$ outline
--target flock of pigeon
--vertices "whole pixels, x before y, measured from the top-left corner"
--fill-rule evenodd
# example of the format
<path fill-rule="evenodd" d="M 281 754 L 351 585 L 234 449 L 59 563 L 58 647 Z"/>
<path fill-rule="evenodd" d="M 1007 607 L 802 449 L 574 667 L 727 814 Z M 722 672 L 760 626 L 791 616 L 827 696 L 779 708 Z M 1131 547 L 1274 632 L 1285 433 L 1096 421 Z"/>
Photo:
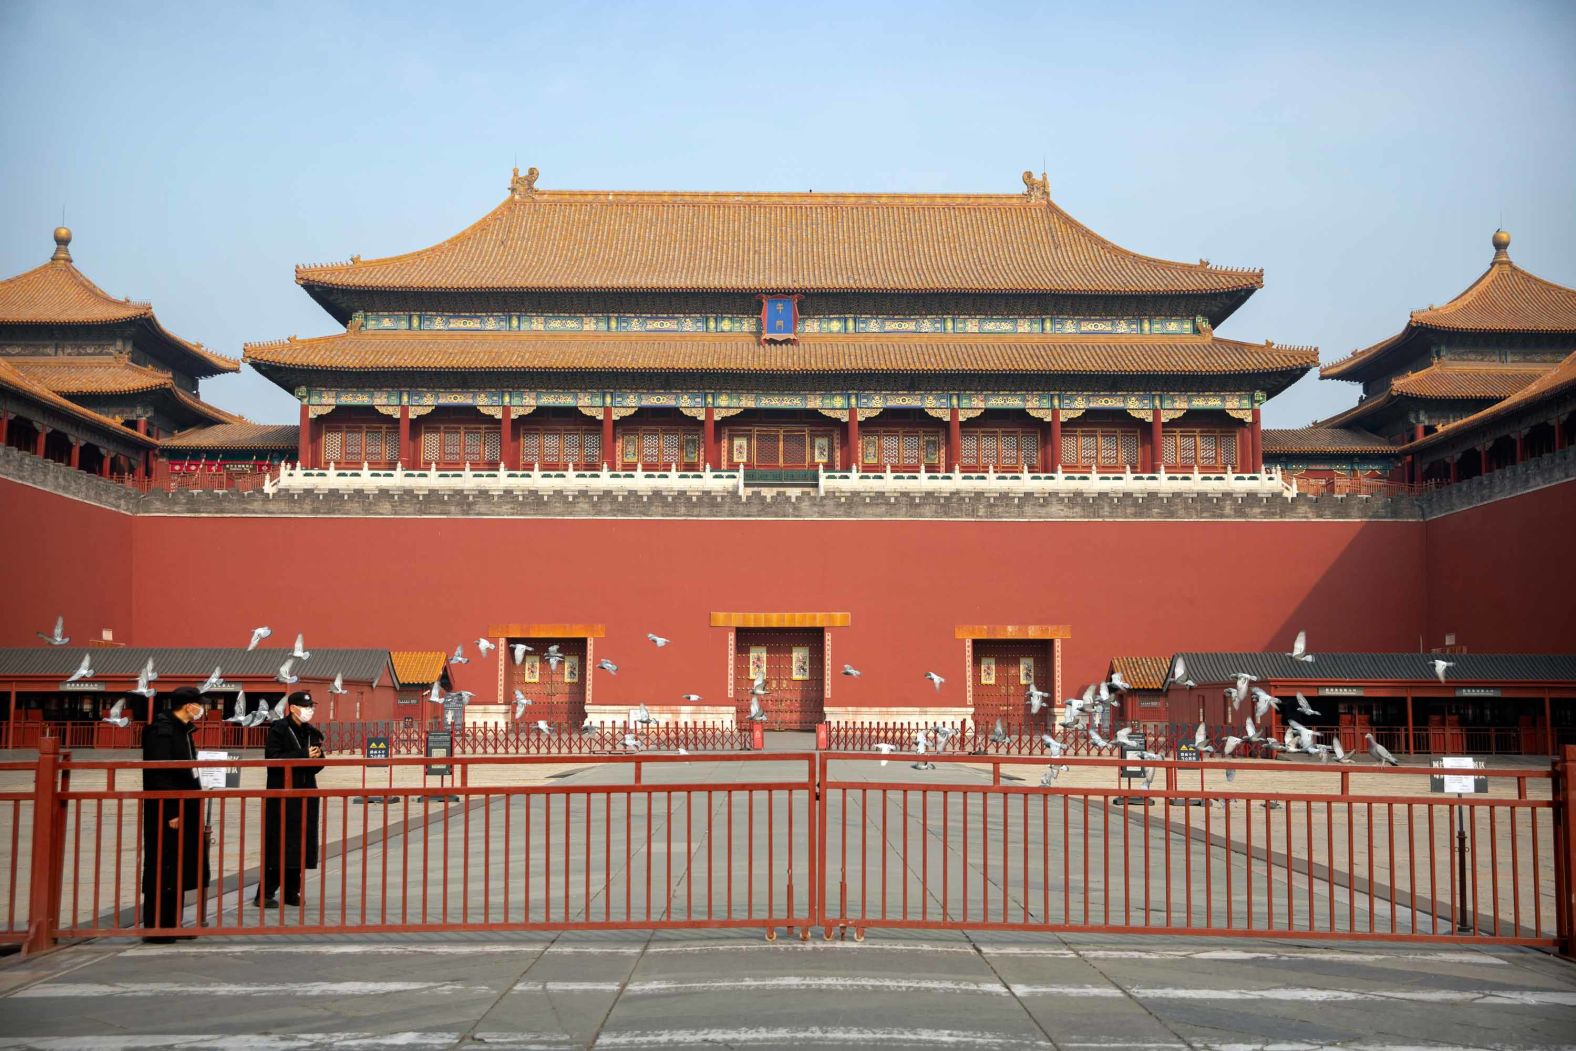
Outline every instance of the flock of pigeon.
<path fill-rule="evenodd" d="M 1312 729 L 1288 715 L 1282 739 L 1265 732 L 1266 715 L 1281 711 L 1281 699 L 1254 685 L 1258 677 L 1241 671 L 1224 691 L 1233 717 L 1251 699 L 1252 713 L 1243 717 L 1243 733 L 1222 736 L 1217 750 L 1203 721 L 1197 726 L 1192 743 L 1197 752 L 1228 757 L 1245 745 L 1255 746 L 1263 754 L 1305 754 L 1344 765 L 1355 762 L 1336 736 Z M 1088 685 L 1081 696 L 1067 698 L 1057 728 L 1081 735 L 1096 749 L 1122 748 L 1124 754 L 1142 761 L 1163 760 L 1163 755 L 1145 749 L 1130 726 L 1121 726 L 1108 740 L 1100 730 L 1109 727 L 1124 695 L 1133 687 L 1115 670 L 1108 679 Z M 956 729 L 938 724 L 914 731 L 915 770 L 936 768 L 925 756 L 945 750 Z M 285 717 L 285 700 L 270 708 L 263 700 L 248 714 L 244 688 L 227 722 L 250 728 Z M 435 680 L 427 700 L 443 707 L 445 724 L 452 727 L 475 694 L 460 689 L 445 693 Z M 296 662 L 311 659 L 299 633 L 291 653 L 276 673 L 275 679 L 286 686 L 297 684 Z M 768 719 L 760 701 L 769 693 L 764 674 L 751 681 L 748 720 L 762 724 Z M 151 656 L 130 693 L 152 698 L 156 692 L 150 684 L 158 678 Z M 1025 703 L 1031 715 L 1037 715 L 1051 695 L 1031 681 L 1025 688 Z M 1380 765 L 1399 766 L 1394 756 L 1369 733 L 1365 735 L 1369 754 Z M 1183 657 L 1176 656 L 1165 683 L 1193 687 Z M 1052 733 L 1043 733 L 1040 738 L 1052 760 L 1061 758 L 1071 745 Z M 1306 632 L 1299 632 L 1287 657 L 1310 664 L 1316 658 L 1307 649 Z M 129 725 L 124 697 L 114 704 L 103 720 L 121 728 Z M 61 615 L 50 634 L 35 633 L 53 646 L 69 644 Z M 517 687 L 513 692 L 513 720 L 520 721 L 533 702 Z M 88 652 L 66 683 L 92 678 L 92 656 Z M 512 662 L 518 667 L 534 647 L 521 641 L 509 645 Z M 1297 716 L 1321 718 L 1301 692 L 1295 694 Z M 554 643 L 541 655 L 555 671 L 566 657 Z M 1048 786 L 1071 767 L 1053 763 L 1042 776 L 1040 784 Z M 646 729 L 657 722 L 644 702 L 639 705 L 634 721 Z M 245 650 L 250 651 L 273 633 L 268 626 L 255 627 Z M 197 691 L 204 694 L 220 685 L 223 670 L 217 666 Z M 1453 662 L 1431 659 L 1433 674 L 1443 683 Z M 1011 739 L 999 718 L 989 739 L 1002 745 Z M 487 638 L 476 638 L 476 647 L 484 660 L 498 645 Z M 596 663 L 597 669 L 616 676 L 620 666 L 605 657 Z M 467 664 L 463 643 L 456 646 L 448 663 Z M 933 671 L 923 674 L 938 693 L 946 679 Z M 648 632 L 646 638 L 658 649 L 668 647 L 670 639 Z M 536 720 L 531 728 L 547 735 L 555 731 L 547 720 Z M 330 694 L 346 694 L 340 672 L 329 687 Z M 638 750 L 642 742 L 636 734 L 626 733 L 624 747 Z M 893 743 L 878 743 L 875 749 L 885 756 L 898 750 Z M 583 735 L 594 734 L 597 729 L 588 716 L 579 729 Z M 845 663 L 841 674 L 857 678 L 862 672 Z M 702 700 L 699 694 L 682 695 L 687 704 Z M 1145 788 L 1153 781 L 1154 769 L 1146 769 Z M 1227 782 L 1235 778 L 1234 768 L 1225 771 Z"/>

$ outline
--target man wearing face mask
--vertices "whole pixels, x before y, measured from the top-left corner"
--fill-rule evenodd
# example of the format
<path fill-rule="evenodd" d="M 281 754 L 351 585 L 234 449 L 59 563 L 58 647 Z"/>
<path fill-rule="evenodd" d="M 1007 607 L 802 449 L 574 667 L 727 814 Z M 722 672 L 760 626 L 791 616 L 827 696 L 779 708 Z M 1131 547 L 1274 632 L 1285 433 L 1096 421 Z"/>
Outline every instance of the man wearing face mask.
<path fill-rule="evenodd" d="M 315 796 L 289 794 L 265 799 L 263 811 L 263 877 L 254 903 L 263 909 L 279 905 L 273 894 L 282 884 L 285 906 L 300 906 L 304 870 L 318 868 L 320 800 Z M 315 710 L 311 693 L 299 690 L 287 696 L 288 716 L 271 724 L 265 747 L 265 759 L 322 759 L 324 734 L 311 725 Z M 270 789 L 312 790 L 317 788 L 316 776 L 323 766 L 268 767 L 266 787 Z"/>
<path fill-rule="evenodd" d="M 186 799 L 149 799 L 143 804 L 143 926 L 148 927 L 179 928 L 183 909 L 183 893 L 208 881 L 206 835 L 202 824 L 200 800 L 194 795 Z M 149 762 L 196 759 L 191 738 L 207 707 L 197 689 L 187 686 L 173 690 L 170 709 L 158 712 L 146 728 L 142 740 L 142 759 Z M 194 768 L 143 769 L 143 790 L 197 792 L 201 788 Z M 146 936 L 143 942 L 166 943 L 177 940 L 172 936 Z"/>

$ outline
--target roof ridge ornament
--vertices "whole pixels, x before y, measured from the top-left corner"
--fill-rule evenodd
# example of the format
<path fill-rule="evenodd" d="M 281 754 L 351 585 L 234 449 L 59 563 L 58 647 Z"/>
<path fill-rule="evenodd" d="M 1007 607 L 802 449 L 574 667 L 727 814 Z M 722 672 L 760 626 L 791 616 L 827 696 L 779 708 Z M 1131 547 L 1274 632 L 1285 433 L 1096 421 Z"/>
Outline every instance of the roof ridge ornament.
<path fill-rule="evenodd" d="M 536 191 L 535 186 L 536 181 L 539 176 L 539 170 L 534 166 L 527 169 L 526 175 L 521 176 L 519 167 L 514 167 L 510 185 L 511 196 L 515 198 L 534 196 Z"/>
<path fill-rule="evenodd" d="M 62 225 L 54 230 L 53 237 L 56 247 L 51 257 L 52 262 L 72 262 L 72 257 L 68 247 L 72 239 L 72 232 L 69 228 Z"/>
<path fill-rule="evenodd" d="M 1511 235 L 1502 228 L 1496 230 L 1491 239 L 1492 244 L 1495 250 L 1493 258 L 1493 262 L 1509 262 L 1508 247 L 1511 241 Z"/>
<path fill-rule="evenodd" d="M 1021 174 L 1025 187 L 1025 197 L 1031 201 L 1050 201 L 1048 178 L 1048 174 L 1043 171 L 1037 179 L 1030 170 L 1026 170 Z"/>

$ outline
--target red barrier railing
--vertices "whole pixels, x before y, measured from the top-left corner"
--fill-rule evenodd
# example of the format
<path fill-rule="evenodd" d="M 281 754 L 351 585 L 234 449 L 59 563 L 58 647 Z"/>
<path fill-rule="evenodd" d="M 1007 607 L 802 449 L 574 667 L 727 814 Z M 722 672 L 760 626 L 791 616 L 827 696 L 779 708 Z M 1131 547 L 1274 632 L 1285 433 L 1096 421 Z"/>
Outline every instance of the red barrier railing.
<path fill-rule="evenodd" d="M 992 784 L 957 784 L 938 774 L 928 783 L 878 784 L 834 773 L 872 764 L 869 754 L 821 752 L 819 770 L 825 928 L 944 928 L 1486 942 L 1554 947 L 1569 941 L 1569 771 L 1576 749 L 1570 749 L 1559 771 L 1480 770 L 1498 797 L 1429 795 L 1431 769 L 1269 764 L 1242 760 L 1144 761 L 1156 780 L 1151 790 L 1117 778 L 1134 763 L 1104 759 L 1057 760 L 1068 771 L 1047 785 L 1002 784 L 1005 759 L 988 759 Z M 1225 779 L 1227 770 L 1294 774 L 1298 791 L 1243 789 Z M 940 771 L 982 762 L 979 758 L 939 755 L 931 759 Z"/>
<path fill-rule="evenodd" d="M 870 752 L 710 754 L 705 763 L 738 763 L 737 781 L 689 779 L 684 755 L 579 755 L 575 783 L 549 783 L 562 756 L 239 761 L 243 777 L 257 781 L 263 768 L 325 765 L 330 788 L 278 790 L 250 786 L 194 792 L 142 792 L 142 770 L 195 765 L 70 759 L 47 737 L 36 761 L 0 764 L 0 771 L 32 773 L 33 789 L 0 794 L 0 849 L 9 849 L 4 936 L 36 952 L 63 936 L 297 934 L 595 928 L 746 927 L 840 930 L 890 927 L 1474 942 L 1572 948 L 1576 747 L 1567 747 L 1551 769 L 1482 769 L 1487 795 L 1430 794 L 1430 768 L 1064 757 L 1053 764 L 1010 756 L 928 755 L 933 767 L 914 774 Z M 270 909 L 252 904 L 272 855 L 311 855 L 301 898 Z M 310 800 L 318 822 L 280 820 Z"/>
<path fill-rule="evenodd" d="M 368 737 L 388 738 L 393 755 L 424 755 L 428 732 L 451 732 L 456 755 L 568 755 L 622 753 L 637 751 L 748 751 L 754 746 L 750 730 L 716 725 L 661 721 L 633 729 L 621 722 L 596 722 L 587 729 L 559 725 L 544 733 L 527 720 L 512 723 L 467 725 L 450 728 L 438 719 L 424 725 L 408 726 L 392 721 L 324 724 L 325 748 L 331 752 L 363 753 Z"/>
<path fill-rule="evenodd" d="M 145 792 L 140 788 L 143 769 L 195 764 L 74 760 L 57 755 L 48 738 L 38 760 L 30 876 L 19 874 L 13 907 L 28 918 L 26 931 L 8 930 L 33 950 L 62 937 L 632 928 L 790 927 L 807 933 L 814 914 L 814 756 L 802 753 L 709 757 L 708 762 L 743 763 L 738 781 L 698 783 L 685 779 L 685 756 L 579 756 L 596 774 L 583 786 L 517 782 L 555 757 L 388 759 L 370 788 L 218 789 L 201 792 Z M 288 899 L 289 884 L 275 876 L 283 908 L 261 908 L 254 903 L 271 855 L 311 859 L 299 900 Z M 360 759 L 238 761 L 241 770 L 322 765 L 364 772 Z M 150 868 L 169 882 L 164 898 L 145 884 L 145 842 L 155 851 Z M 288 817 L 305 803 L 318 809 L 316 822 Z M 425 773 L 434 762 L 452 770 L 452 777 Z M 168 819 L 176 823 L 166 836 L 148 836 Z"/>
<path fill-rule="evenodd" d="M 878 745 L 889 745 L 902 753 L 917 753 L 915 734 L 922 729 L 928 730 L 927 752 L 935 751 L 939 741 L 941 752 L 958 754 L 1045 757 L 1051 752 L 1043 737 L 1048 734 L 1057 741 L 1064 755 L 1117 757 L 1121 751 L 1114 740 L 1115 728 L 1098 731 L 1111 742 L 1105 746 L 1096 745 L 1085 731 L 1053 724 L 1004 724 L 998 736 L 994 725 L 987 727 L 966 720 L 920 724 L 904 722 L 826 722 L 825 751 L 875 751 Z M 1160 754 L 1171 754 L 1179 744 L 1192 743 L 1198 724 L 1143 722 L 1125 724 L 1117 720 L 1115 727 L 1129 726 L 1133 732 L 1142 735 L 1145 749 Z M 1228 726 L 1206 726 L 1210 739 L 1217 742 L 1228 733 L 1241 733 Z M 1243 756 L 1258 754 L 1252 746 L 1243 746 Z"/>

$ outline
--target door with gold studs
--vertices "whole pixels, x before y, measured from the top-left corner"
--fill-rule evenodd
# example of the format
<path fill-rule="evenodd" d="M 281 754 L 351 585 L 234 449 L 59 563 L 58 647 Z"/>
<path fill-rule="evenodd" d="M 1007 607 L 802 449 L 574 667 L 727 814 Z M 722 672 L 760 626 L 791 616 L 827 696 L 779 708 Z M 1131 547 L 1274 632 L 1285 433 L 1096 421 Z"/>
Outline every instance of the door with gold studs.
<path fill-rule="evenodd" d="M 822 631 L 764 630 L 738 630 L 735 635 L 733 696 L 740 725 L 744 725 L 749 713 L 752 685 L 757 674 L 765 676 L 767 693 L 758 699 L 768 716 L 767 729 L 810 730 L 824 718 L 824 639 Z"/>

